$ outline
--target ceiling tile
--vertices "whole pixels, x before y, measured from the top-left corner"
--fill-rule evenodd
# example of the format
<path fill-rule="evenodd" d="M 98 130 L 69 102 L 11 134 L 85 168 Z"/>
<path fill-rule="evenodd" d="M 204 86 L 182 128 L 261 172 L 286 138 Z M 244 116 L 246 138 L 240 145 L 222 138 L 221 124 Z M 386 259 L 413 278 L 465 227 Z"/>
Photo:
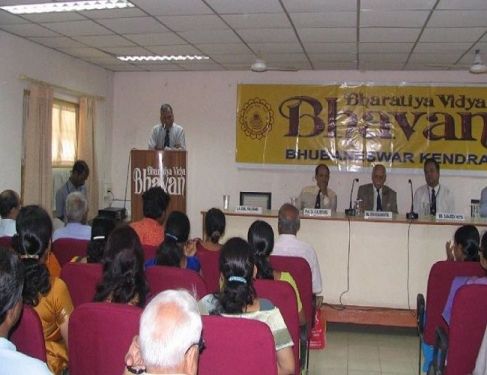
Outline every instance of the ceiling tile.
<path fill-rule="evenodd" d="M 177 32 L 193 30 L 207 30 L 224 29 L 228 29 L 228 27 L 218 16 L 214 15 L 200 15 L 198 16 L 163 16 L 157 17 L 162 23 L 170 29 Z"/>
<path fill-rule="evenodd" d="M 165 1 L 157 0 L 131 0 L 132 3 L 136 5 L 142 10 L 154 16 L 173 15 L 186 15 L 209 14 L 214 14 L 201 0 L 163 0 Z"/>
<path fill-rule="evenodd" d="M 381 52 L 392 52 L 390 51 L 399 52 L 409 52 L 413 47 L 415 43 L 360 43 L 359 48 L 360 53 Z"/>
<path fill-rule="evenodd" d="M 345 62 L 321 62 L 313 63 L 314 68 L 318 70 L 355 70 L 357 66 L 357 64 L 353 62 L 347 62 L 343 61 Z"/>
<path fill-rule="evenodd" d="M 103 50 L 109 53 L 119 56 L 143 56 L 152 55 L 152 53 L 143 48 L 139 47 L 107 47 L 103 48 Z"/>
<path fill-rule="evenodd" d="M 2 29 L 8 32 L 24 37 L 42 37 L 59 36 L 59 34 L 43 27 L 35 24 L 9 24 L 7 25 L 0 25 L 0 29 Z"/>
<path fill-rule="evenodd" d="M 416 53 L 420 52 L 423 53 L 430 53 L 450 51 L 459 52 L 463 52 L 469 50 L 471 47 L 471 43 L 418 43 L 413 51 Z"/>
<path fill-rule="evenodd" d="M 360 26 L 363 27 L 409 27 L 407 28 L 423 27 L 429 14 L 429 11 L 418 10 L 414 11 L 385 11 L 363 10 L 360 13 Z"/>
<path fill-rule="evenodd" d="M 96 10 L 77 12 L 88 18 L 93 19 L 121 18 L 135 17 L 146 16 L 146 13 L 142 12 L 139 8 L 124 8 L 122 9 Z"/>
<path fill-rule="evenodd" d="M 422 42 L 443 42 L 447 41 L 451 43 L 452 42 L 474 42 L 481 37 L 485 30 L 484 28 L 428 28 L 424 30 L 424 31 L 420 40 Z"/>
<path fill-rule="evenodd" d="M 381 63 L 404 63 L 407 59 L 410 53 L 399 53 L 360 53 L 359 58 L 360 62 L 374 62 L 378 66 L 383 64 Z"/>
<path fill-rule="evenodd" d="M 104 68 L 115 72 L 120 71 L 118 72 L 130 71 L 128 72 L 135 71 L 144 71 L 140 68 L 129 64 L 124 64 L 126 65 L 102 65 Z"/>
<path fill-rule="evenodd" d="M 102 26 L 99 25 L 94 22 L 89 20 L 83 21 L 72 21 L 68 22 L 48 23 L 42 24 L 50 29 L 65 35 L 69 36 L 92 35 L 108 35 L 112 33 Z"/>
<path fill-rule="evenodd" d="M 466 27 L 464 26 L 473 27 L 487 27 L 487 10 L 479 10 L 475 11 L 465 10 L 461 10 L 457 11 L 453 10 L 443 10 L 441 11 L 435 11 L 432 15 L 428 23 L 428 27 Z"/>
<path fill-rule="evenodd" d="M 319 43 L 328 42 L 356 42 L 356 33 L 355 29 L 349 28 L 302 28 L 297 30 L 300 37 L 303 42 L 321 42 Z"/>
<path fill-rule="evenodd" d="M 217 54 L 222 54 L 233 53 L 237 54 L 242 53 L 246 53 L 250 52 L 246 45 L 242 43 L 220 43 L 216 44 L 212 43 L 203 43 L 199 44 L 195 44 L 195 47 L 210 55 Z"/>
<path fill-rule="evenodd" d="M 418 63 L 424 63 L 440 65 L 449 64 L 453 64 L 458 60 L 461 55 L 460 53 L 444 53 L 440 54 L 434 53 L 427 54 L 423 53 L 424 54 L 419 54 L 413 53 L 410 58 L 409 63 L 413 64 Z"/>
<path fill-rule="evenodd" d="M 302 54 L 265 54 L 265 61 L 270 65 L 278 65 L 282 67 L 289 67 L 289 65 L 295 63 L 293 62 L 301 63 L 305 63 L 308 61 L 306 57 Z"/>
<path fill-rule="evenodd" d="M 96 21 L 117 33 L 122 34 L 131 34 L 152 33 L 156 33 L 168 31 L 165 27 L 153 18 L 151 17 L 132 17 L 134 18 L 114 19 L 100 19 Z"/>
<path fill-rule="evenodd" d="M 356 11 L 357 7 L 356 8 L 357 2 L 356 0 L 310 0 L 302 1 L 304 0 L 283 0 L 284 5 L 286 9 L 290 12 L 317 12 L 340 11 Z"/>
<path fill-rule="evenodd" d="M 387 42 L 396 43 L 411 42 L 415 42 L 420 32 L 420 29 L 391 28 L 360 28 L 360 42 Z"/>
<path fill-rule="evenodd" d="M 52 13 L 28 14 L 22 15 L 23 17 L 37 23 L 56 22 L 64 22 L 82 20 L 86 20 L 86 18 L 80 14 L 76 12 L 56 12 Z"/>
<path fill-rule="evenodd" d="M 143 67 L 144 71 L 150 71 L 154 72 L 163 71 L 181 71 L 184 69 L 174 64 L 144 64 Z M 143 66 L 139 67 L 142 68 L 142 67 Z"/>
<path fill-rule="evenodd" d="M 80 57 L 103 57 L 107 58 L 111 56 L 110 55 L 105 53 L 104 52 L 94 48 L 85 47 L 83 48 L 59 48 L 59 50 L 70 55 Z"/>
<path fill-rule="evenodd" d="M 436 1 L 437 0 L 409 0 L 405 1 L 399 0 L 400 1 L 382 0 L 361 0 L 361 9 L 369 9 L 382 10 L 391 9 L 404 10 L 423 9 L 428 10 L 432 9 Z"/>
<path fill-rule="evenodd" d="M 91 46 L 96 47 L 109 47 L 130 46 L 134 46 L 134 43 L 124 38 L 117 35 L 107 35 L 103 36 L 85 36 L 73 37 L 78 41 Z"/>
<path fill-rule="evenodd" d="M 230 30 L 215 30 L 211 31 L 207 30 L 201 31 L 193 30 L 179 33 L 180 36 L 185 39 L 192 43 L 234 43 L 240 41 L 236 34 Z"/>
<path fill-rule="evenodd" d="M 255 56 L 249 53 L 249 54 L 242 55 L 244 54 L 234 54 L 220 55 L 216 55 L 212 58 L 215 62 L 223 64 L 231 63 L 236 64 L 247 64 L 249 65 L 255 61 Z"/>
<path fill-rule="evenodd" d="M 344 52 L 355 51 L 356 47 L 356 43 L 326 43 L 308 42 L 304 42 L 305 49 L 309 53 L 339 53 Z"/>
<path fill-rule="evenodd" d="M 147 49 L 158 55 L 199 55 L 203 53 L 195 48 L 189 45 L 167 45 L 165 46 L 153 46 L 147 47 Z"/>
<path fill-rule="evenodd" d="M 438 5 L 436 9 L 449 9 L 482 10 L 487 10 L 487 2 L 484 0 L 467 0 L 469 1 L 461 0 L 441 0 Z"/>
<path fill-rule="evenodd" d="M 233 28 L 238 29 L 261 28 L 264 24 L 266 28 L 286 28 L 290 27 L 289 21 L 285 14 L 281 12 L 282 13 L 270 13 L 254 14 L 232 15 L 222 15 L 225 21 Z"/>
<path fill-rule="evenodd" d="M 140 45 L 145 46 L 156 46 L 167 45 L 186 44 L 186 42 L 175 34 L 170 32 L 164 33 L 154 33 L 132 34 L 127 34 L 123 36 L 127 38 Z"/>
<path fill-rule="evenodd" d="M 14 15 L 2 10 L 0 10 L 0 27 L 7 24 L 16 24 L 29 23 L 29 21 L 21 17 Z"/>
<path fill-rule="evenodd" d="M 355 12 L 333 12 L 319 13 L 315 12 L 311 13 L 306 13 L 293 13 L 290 15 L 292 20 L 294 24 L 297 28 L 328 27 L 339 27 L 343 28 L 352 27 L 356 27 L 357 16 Z"/>
<path fill-rule="evenodd" d="M 87 47 L 79 42 L 74 40 L 67 37 L 31 37 L 30 40 L 34 42 L 39 43 L 48 47 L 55 48 L 76 48 Z"/>
<path fill-rule="evenodd" d="M 382 67 L 383 66 L 388 70 L 402 70 L 404 64 L 401 62 L 402 63 L 392 62 L 385 62 L 379 66 L 376 62 L 363 62 L 361 61 L 359 65 L 359 70 L 373 70 L 371 71 L 383 70 Z"/>
<path fill-rule="evenodd" d="M 206 0 L 207 4 L 217 12 L 223 14 L 238 14 L 261 13 L 275 13 L 282 12 L 282 8 L 278 0 L 268 0 L 264 1 L 260 0 L 244 0 L 246 1 L 238 0 Z"/>
<path fill-rule="evenodd" d="M 252 49 L 258 53 L 264 51 L 271 53 L 299 53 L 304 52 L 300 44 L 296 42 L 297 43 L 254 43 L 248 44 Z"/>
<path fill-rule="evenodd" d="M 248 43 L 258 43 L 281 42 L 297 42 L 297 39 L 294 30 L 290 28 L 286 29 L 244 29 L 238 30 L 239 35 Z"/>
<path fill-rule="evenodd" d="M 191 61 L 182 61 L 176 64 L 185 70 L 222 70 L 222 66 L 220 64 L 212 62 L 202 61 L 197 62 Z"/>
<path fill-rule="evenodd" d="M 347 53 L 312 53 L 308 54 L 309 58 L 314 62 L 323 62 L 321 61 L 330 62 L 353 61 L 357 60 L 356 59 L 356 54 L 353 52 L 349 52 Z"/>

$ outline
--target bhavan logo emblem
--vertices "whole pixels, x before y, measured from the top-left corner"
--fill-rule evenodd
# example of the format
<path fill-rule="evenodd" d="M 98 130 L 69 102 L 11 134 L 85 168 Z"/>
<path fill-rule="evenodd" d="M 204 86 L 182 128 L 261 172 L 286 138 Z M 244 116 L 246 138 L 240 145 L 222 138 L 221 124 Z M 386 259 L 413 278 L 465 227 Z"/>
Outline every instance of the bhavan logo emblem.
<path fill-rule="evenodd" d="M 252 139 L 261 139 L 267 135 L 267 133 L 271 131 L 274 120 L 274 114 L 271 108 L 271 105 L 264 100 L 259 98 L 254 98 L 245 103 L 241 111 L 239 118 L 239 122 L 242 130 L 246 135 Z"/>

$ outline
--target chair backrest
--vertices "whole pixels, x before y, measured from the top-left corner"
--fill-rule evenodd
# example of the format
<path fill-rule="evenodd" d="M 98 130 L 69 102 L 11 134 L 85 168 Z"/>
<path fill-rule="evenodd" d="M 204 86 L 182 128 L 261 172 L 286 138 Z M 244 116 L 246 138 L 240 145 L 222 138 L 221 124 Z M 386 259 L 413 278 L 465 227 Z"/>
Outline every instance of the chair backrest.
<path fill-rule="evenodd" d="M 87 252 L 88 240 L 84 240 L 67 238 L 60 238 L 52 243 L 52 250 L 60 264 L 62 268 L 66 263 L 70 262 L 73 257 L 78 256 L 86 256 Z"/>
<path fill-rule="evenodd" d="M 7 236 L 2 236 L 4 237 L 0 237 L 0 246 L 7 247 L 11 247 L 12 243 L 12 238 Z"/>
<path fill-rule="evenodd" d="M 205 282 L 197 272 L 191 270 L 165 266 L 151 266 L 146 271 L 146 276 L 149 284 L 151 295 L 154 296 L 162 291 L 170 289 L 185 289 L 196 294 L 195 298 L 199 299 L 208 294 Z"/>
<path fill-rule="evenodd" d="M 147 260 L 155 258 L 158 246 L 155 246 L 143 244 L 142 247 L 143 247 L 144 255 L 144 260 L 147 261 Z"/>
<path fill-rule="evenodd" d="M 306 319 L 309 335 L 311 332 L 311 326 L 313 325 L 314 319 L 313 312 L 314 314 L 311 270 L 308 263 L 304 258 L 283 256 L 270 256 L 270 263 L 275 270 L 289 272 L 296 282 L 300 295 Z"/>
<path fill-rule="evenodd" d="M 284 281 L 270 280 L 263 280 L 259 279 L 254 281 L 254 286 L 258 297 L 268 299 L 277 307 L 278 307 L 283 317 L 294 344 L 293 350 L 295 362 L 296 375 L 300 374 L 299 355 L 299 340 L 300 336 L 299 319 L 297 307 L 296 294 L 294 290 L 290 284 Z"/>
<path fill-rule="evenodd" d="M 211 251 L 198 248 L 197 255 L 200 261 L 201 266 L 201 270 L 202 276 L 205 281 L 207 288 L 210 293 L 217 293 L 220 289 L 219 281 L 220 277 L 219 265 L 219 261 L 220 251 Z"/>
<path fill-rule="evenodd" d="M 453 304 L 449 330 L 448 343 L 447 363 L 445 375 L 465 375 L 469 374 L 473 371 L 487 322 L 487 285 L 476 285 L 475 284 L 462 286 L 457 292 L 454 299 Z"/>
<path fill-rule="evenodd" d="M 18 322 L 11 332 L 10 340 L 14 343 L 18 351 L 30 356 L 38 359 L 46 363 L 46 350 L 42 325 L 39 317 L 36 311 L 30 306 L 24 304 L 22 314 Z"/>
<path fill-rule="evenodd" d="M 430 270 L 427 287 L 425 315 L 424 337 L 424 342 L 430 345 L 434 345 L 435 341 L 435 331 L 436 327 L 442 327 L 448 333 L 448 327 L 443 319 L 442 314 L 444 308 L 448 297 L 453 279 L 458 276 L 485 276 L 485 271 L 481 267 L 479 262 L 467 262 L 439 261 L 434 264 Z"/>
<path fill-rule="evenodd" d="M 63 279 L 67 285 L 74 307 L 76 307 L 84 303 L 91 302 L 93 301 L 96 291 L 96 285 L 101 281 L 103 273 L 101 264 L 93 263 L 89 264 L 83 263 L 68 263 L 63 266 L 61 273 L 61 279 Z"/>
<path fill-rule="evenodd" d="M 140 317 L 142 309 L 124 304 L 106 303 L 87 303 L 76 308 L 70 316 L 69 325 L 69 340 L 68 344 L 69 356 L 69 375 L 101 374 L 106 375 L 121 375 L 124 370 L 124 359 L 134 335 L 138 334 Z"/>
<path fill-rule="evenodd" d="M 274 339 L 268 326 L 260 321 L 242 318 L 235 318 L 216 316 L 203 316 L 203 335 L 205 342 L 205 348 L 199 357 L 198 375 L 225 375 L 229 374 L 250 375 L 277 375 L 277 363 Z"/>

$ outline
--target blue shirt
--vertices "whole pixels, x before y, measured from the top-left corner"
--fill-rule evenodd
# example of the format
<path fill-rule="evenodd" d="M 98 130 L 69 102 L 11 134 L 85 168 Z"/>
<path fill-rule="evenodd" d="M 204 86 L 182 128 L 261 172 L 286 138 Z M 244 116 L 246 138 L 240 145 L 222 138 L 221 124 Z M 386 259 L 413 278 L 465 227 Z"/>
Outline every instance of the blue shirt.
<path fill-rule="evenodd" d="M 67 226 L 58 229 L 53 233 L 52 240 L 53 242 L 58 239 L 62 238 L 66 238 L 86 240 L 91 240 L 91 227 L 88 225 L 84 225 L 80 223 L 69 223 L 65 225 Z"/>
<path fill-rule="evenodd" d="M 197 256 L 188 256 L 187 258 L 187 262 L 186 269 L 188 269 L 192 270 L 196 272 L 199 272 L 201 267 L 200 262 Z M 155 258 L 147 260 L 144 264 L 144 267 L 147 268 L 157 265 L 156 263 L 156 259 Z"/>
<path fill-rule="evenodd" d="M 0 373 L 3 375 L 23 375 L 27 374 L 38 375 L 52 375 L 46 364 L 38 359 L 30 357 L 17 351 L 15 345 L 4 337 L 0 337 Z"/>

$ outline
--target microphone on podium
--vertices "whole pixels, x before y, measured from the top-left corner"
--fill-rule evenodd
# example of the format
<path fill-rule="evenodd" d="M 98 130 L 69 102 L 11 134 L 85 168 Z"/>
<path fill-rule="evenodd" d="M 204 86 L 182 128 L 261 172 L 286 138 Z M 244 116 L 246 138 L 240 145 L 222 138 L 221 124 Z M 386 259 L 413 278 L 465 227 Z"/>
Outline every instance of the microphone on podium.
<path fill-rule="evenodd" d="M 409 220 L 414 220 L 418 219 L 418 213 L 414 212 L 414 207 L 413 192 L 413 188 L 411 179 L 409 179 L 408 182 L 410 185 L 411 200 L 411 204 L 410 213 L 409 211 L 406 215 L 406 218 Z"/>
<path fill-rule="evenodd" d="M 352 184 L 350 195 L 349 208 L 347 209 L 345 209 L 345 215 L 348 216 L 356 216 L 356 209 L 354 208 L 352 208 L 352 198 L 354 186 L 355 182 L 359 183 L 359 179 L 358 178 L 354 178 Z"/>

